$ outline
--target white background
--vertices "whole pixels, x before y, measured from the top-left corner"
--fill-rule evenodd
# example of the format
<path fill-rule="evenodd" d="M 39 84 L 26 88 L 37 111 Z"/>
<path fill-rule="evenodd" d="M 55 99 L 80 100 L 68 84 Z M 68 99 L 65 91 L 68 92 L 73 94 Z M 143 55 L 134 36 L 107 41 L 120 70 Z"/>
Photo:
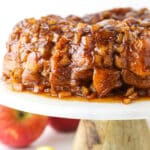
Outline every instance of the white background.
<path fill-rule="evenodd" d="M 81 16 L 85 14 L 91 13 L 94 12 L 115 7 L 126 7 L 128 6 L 133 7 L 137 9 L 141 7 L 149 7 L 150 5 L 150 1 L 148 0 L 1 0 L 0 3 L 0 56 L 1 54 L 2 56 L 5 51 L 5 43 L 12 28 L 16 23 L 17 22 L 27 17 L 37 17 L 35 18 L 49 14 L 57 14 L 63 16 L 65 16 L 71 14 L 75 14 Z M 35 143 L 30 147 L 23 150 L 35 150 L 35 148 L 39 145 L 50 145 L 54 146 L 55 150 L 70 150 L 71 148 L 72 141 L 73 137 L 73 134 L 62 134 L 55 132 L 49 128 L 47 128 L 41 138 Z M 0 150 L 5 150 L 12 149 L 5 147 L 3 147 L 3 145 L 0 145 Z M 0 64 L 2 64 L 1 61 L 3 60 L 0 60 Z"/>

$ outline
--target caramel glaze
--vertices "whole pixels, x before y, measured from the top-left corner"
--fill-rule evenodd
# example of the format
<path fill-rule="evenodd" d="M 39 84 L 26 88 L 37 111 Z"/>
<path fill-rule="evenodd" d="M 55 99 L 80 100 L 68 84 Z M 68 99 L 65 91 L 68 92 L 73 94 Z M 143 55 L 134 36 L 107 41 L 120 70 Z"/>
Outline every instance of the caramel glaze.
<path fill-rule="evenodd" d="M 52 96 L 48 93 L 33 93 L 28 91 L 24 91 L 23 93 L 35 95 L 38 95 L 40 99 L 40 97 L 50 98 L 59 101 L 57 100 L 64 101 L 70 101 L 74 102 L 72 101 L 83 102 L 98 103 L 119 103 L 128 104 L 136 102 L 139 102 L 150 101 L 150 97 L 139 97 L 133 100 L 132 98 L 132 100 L 120 95 L 121 96 L 115 95 L 117 96 L 112 96 L 100 98 L 87 99 L 86 97 L 74 96 L 72 96 L 60 98 Z M 15 92 L 18 92 L 16 91 L 12 90 Z"/>
<path fill-rule="evenodd" d="M 7 43 L 7 52 L 4 57 L 3 66 L 3 78 L 12 85 L 13 89 L 17 91 L 30 91 L 34 93 L 47 93 L 51 96 L 67 100 L 87 101 L 94 102 L 112 102 L 121 101 L 126 104 L 128 104 L 139 97 L 150 96 L 150 10 L 144 8 L 139 10 L 135 10 L 131 8 L 117 8 L 100 12 L 82 17 L 74 16 L 72 15 L 65 18 L 54 15 L 49 15 L 38 19 L 30 18 L 19 22 L 13 29 Z M 79 98 L 75 96 L 79 96 L 84 98 Z M 45 96 L 46 94 L 41 94 Z"/>

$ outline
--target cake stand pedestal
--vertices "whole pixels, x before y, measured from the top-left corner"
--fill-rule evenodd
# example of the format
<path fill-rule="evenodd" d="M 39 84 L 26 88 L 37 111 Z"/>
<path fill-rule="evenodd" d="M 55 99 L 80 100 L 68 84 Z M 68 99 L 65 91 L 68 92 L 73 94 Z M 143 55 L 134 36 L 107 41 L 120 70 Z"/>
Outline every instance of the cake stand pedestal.
<path fill-rule="evenodd" d="M 73 150 L 150 150 L 150 134 L 148 126 L 146 120 L 129 120 L 109 121 L 97 121 L 85 120 L 81 120 L 76 134 L 75 139 L 73 146 Z"/>

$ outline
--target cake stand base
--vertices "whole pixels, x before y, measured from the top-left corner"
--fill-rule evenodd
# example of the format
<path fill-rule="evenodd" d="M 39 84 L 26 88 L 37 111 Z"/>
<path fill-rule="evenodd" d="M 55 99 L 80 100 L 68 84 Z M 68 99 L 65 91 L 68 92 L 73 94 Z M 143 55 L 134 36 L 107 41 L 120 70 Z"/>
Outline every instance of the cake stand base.
<path fill-rule="evenodd" d="M 76 134 L 75 139 L 73 146 L 73 150 L 150 150 L 150 134 L 148 125 L 146 121 L 147 120 L 130 120 L 110 121 L 99 121 L 85 120 L 81 120 Z"/>

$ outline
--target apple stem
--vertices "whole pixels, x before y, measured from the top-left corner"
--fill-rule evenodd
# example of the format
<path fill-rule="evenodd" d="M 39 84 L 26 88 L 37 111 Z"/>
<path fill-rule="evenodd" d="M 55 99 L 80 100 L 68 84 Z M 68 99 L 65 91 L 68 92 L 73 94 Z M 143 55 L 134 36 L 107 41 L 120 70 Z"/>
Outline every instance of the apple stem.
<path fill-rule="evenodd" d="M 22 111 L 18 111 L 17 116 L 19 120 L 21 120 L 25 118 L 26 116 L 27 118 L 27 114 L 29 114 Z"/>

